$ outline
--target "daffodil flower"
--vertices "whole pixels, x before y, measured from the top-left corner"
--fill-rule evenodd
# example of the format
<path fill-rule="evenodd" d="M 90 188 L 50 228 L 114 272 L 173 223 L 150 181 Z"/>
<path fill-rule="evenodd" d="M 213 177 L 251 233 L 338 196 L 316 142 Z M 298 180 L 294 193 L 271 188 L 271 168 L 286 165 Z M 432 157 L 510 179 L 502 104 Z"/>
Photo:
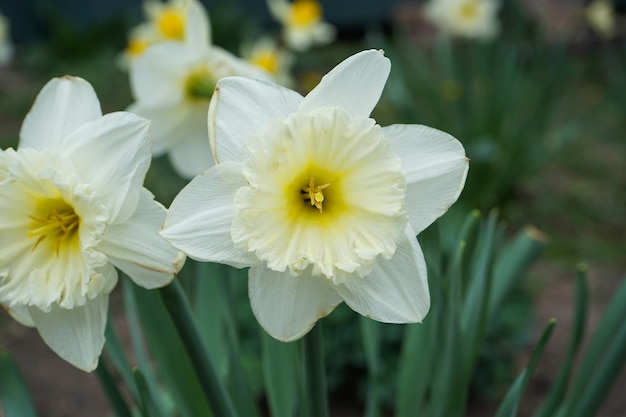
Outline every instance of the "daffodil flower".
<path fill-rule="evenodd" d="M 501 3 L 497 0 L 430 0 L 425 7 L 425 17 L 438 27 L 442 32 L 457 36 L 487 40 L 491 39 L 496 36 L 499 30 L 499 23 L 497 19 L 497 14 Z"/>
<path fill-rule="evenodd" d="M 330 43 L 334 40 L 336 33 L 335 27 L 331 25 L 323 20 L 323 12 L 321 4 L 316 0 L 294 0 L 292 3 L 287 0 L 267 0 L 269 10 L 273 17 L 283 25 L 283 36 L 286 43 L 289 47 L 297 51 L 304 51 L 315 45 L 321 45 Z"/>
<path fill-rule="evenodd" d="M 0 303 L 21 323 L 35 327 L 48 346 L 66 361 L 87 372 L 95 369 L 104 341 L 104 329 L 107 315 L 108 297 L 118 279 L 117 266 L 138 284 L 149 289 L 168 284 L 184 262 L 184 255 L 159 236 L 158 231 L 165 217 L 165 210 L 142 185 L 151 160 L 148 120 L 123 111 L 102 116 L 99 102 L 91 85 L 82 79 L 68 76 L 51 80 L 42 90 L 22 125 L 18 150 L 10 148 L 0 152 Z"/>
<path fill-rule="evenodd" d="M 210 35 L 210 22 L 203 6 L 196 0 L 171 0 L 164 2 L 157 0 L 149 0 L 144 3 L 144 11 L 148 21 L 133 28 L 130 33 L 128 44 L 120 60 L 122 67 L 127 68 L 132 61 L 144 53 L 150 45 L 166 41 L 179 42 L 194 45 L 206 43 Z"/>
<path fill-rule="evenodd" d="M 613 3 L 608 0 L 593 0 L 585 9 L 585 17 L 589 25 L 599 34 L 608 39 L 615 35 L 615 13 Z"/>
<path fill-rule="evenodd" d="M 272 38 L 266 37 L 262 37 L 253 43 L 247 43 L 242 46 L 241 56 L 248 62 L 268 73 L 272 80 L 279 84 L 289 87 L 294 83 L 291 73 L 291 67 L 294 61 L 293 55 L 288 51 L 281 49 Z"/>
<path fill-rule="evenodd" d="M 343 301 L 358 313 L 379 321 L 397 323 L 420 322 L 428 311 L 430 302 L 424 258 L 415 236 L 445 212 L 458 197 L 464 185 L 468 164 L 462 145 L 450 135 L 428 127 L 416 125 L 394 125 L 382 128 L 369 116 L 381 94 L 390 70 L 390 63 L 381 51 L 369 50 L 352 56 L 333 69 L 306 97 L 274 84 L 236 77 L 219 81 L 209 112 L 209 136 L 217 165 L 193 179 L 173 201 L 161 234 L 194 259 L 228 264 L 235 267 L 249 267 L 249 296 L 255 316 L 268 333 L 279 340 L 290 341 L 302 336 Z"/>
<path fill-rule="evenodd" d="M 8 64 L 12 60 L 13 54 L 13 45 L 11 41 L 10 34 L 10 27 L 8 19 L 0 13 L 0 66 Z"/>
<path fill-rule="evenodd" d="M 266 79 L 271 78 L 268 74 L 226 51 L 206 41 L 195 45 L 168 42 L 154 45 L 132 63 L 129 72 L 132 92 L 136 101 L 127 110 L 152 121 L 153 155 L 157 156 L 167 153 L 174 168 L 182 177 L 191 178 L 213 165 L 209 143 L 207 139 L 207 111 L 214 88 L 218 80 L 223 77 L 236 75 Z"/>

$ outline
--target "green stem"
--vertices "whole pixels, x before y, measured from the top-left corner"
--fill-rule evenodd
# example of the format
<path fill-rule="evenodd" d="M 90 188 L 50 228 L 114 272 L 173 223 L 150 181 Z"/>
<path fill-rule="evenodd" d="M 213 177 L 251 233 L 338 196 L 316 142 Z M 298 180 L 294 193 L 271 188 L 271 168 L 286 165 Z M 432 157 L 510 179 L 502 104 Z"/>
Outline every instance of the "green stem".
<path fill-rule="evenodd" d="M 167 310 L 196 369 L 197 374 L 203 389 L 215 415 L 222 417 L 237 417 L 236 413 L 231 400 L 219 377 L 217 372 L 206 352 L 196 321 L 188 302 L 187 298 L 178 281 L 174 280 L 170 285 L 159 290 Z"/>
<path fill-rule="evenodd" d="M 104 358 L 100 358 L 98 365 L 95 372 L 115 412 L 118 417 L 132 417 L 132 413 L 128 405 L 124 399 L 118 387 L 118 382 L 114 381 L 114 380 Z"/>
<path fill-rule="evenodd" d="M 308 406 L 309 416 L 314 417 L 329 417 L 329 412 L 324 360 L 323 353 L 323 345 L 321 323 L 318 322 L 308 334 L 304 338 L 303 344 L 304 352 L 303 351 L 305 387 Z"/>

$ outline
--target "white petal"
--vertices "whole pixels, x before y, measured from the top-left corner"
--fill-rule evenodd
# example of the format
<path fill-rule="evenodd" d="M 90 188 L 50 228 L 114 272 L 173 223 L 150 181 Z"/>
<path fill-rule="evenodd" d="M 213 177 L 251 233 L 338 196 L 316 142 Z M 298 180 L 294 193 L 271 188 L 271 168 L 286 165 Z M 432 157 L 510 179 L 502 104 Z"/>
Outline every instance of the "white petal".
<path fill-rule="evenodd" d="M 189 67 L 202 58 L 202 53 L 177 42 L 163 42 L 149 46 L 147 50 L 131 63 L 129 74 L 133 96 L 137 101 L 147 106 L 156 107 L 163 105 L 169 105 L 183 101 L 185 92 L 183 86 L 188 73 Z"/>
<path fill-rule="evenodd" d="M 233 218 L 233 201 L 236 191 L 241 187 L 247 185 L 246 179 L 242 174 L 240 164 L 228 162 L 216 166 L 204 172 L 195 178 L 176 196 L 169 210 L 161 235 L 192 258 L 202 261 L 224 263 L 239 268 L 249 266 L 259 262 L 254 255 L 247 254 L 235 249 L 231 236 L 231 225 Z"/>
<path fill-rule="evenodd" d="M 29 310 L 26 306 L 21 305 L 17 306 L 14 306 L 10 308 L 5 306 L 5 308 L 10 315 L 17 321 L 21 324 L 28 327 L 34 327 L 34 323 L 30 315 Z"/>
<path fill-rule="evenodd" d="M 426 267 L 423 254 L 412 230 L 408 226 L 404 235 L 398 240 L 396 254 L 389 260 L 380 259 L 373 268 L 371 273 L 363 278 L 355 278 L 335 287 L 337 291 L 348 305 L 355 311 L 362 315 L 378 321 L 389 323 L 410 323 L 421 322 L 429 310 L 430 304 Z"/>
<path fill-rule="evenodd" d="M 98 360 L 105 341 L 104 333 L 107 316 L 108 300 L 108 295 L 101 295 L 87 302 L 84 306 L 71 309 L 64 309 L 57 306 L 52 308 L 50 312 L 46 313 L 34 307 L 29 308 L 32 319 L 39 333 L 47 345 L 62 358 L 78 368 L 88 372 L 93 371 L 97 366 Z"/>
<path fill-rule="evenodd" d="M 462 191 L 468 171 L 468 160 L 465 155 L 464 149 L 460 142 L 450 135 L 441 131 L 426 126 L 416 125 L 394 125 L 383 128 L 383 135 L 390 139 L 392 148 L 402 161 L 403 169 L 407 175 L 407 187 L 405 205 L 414 232 L 418 234 L 439 217 L 444 214 L 457 199 Z"/>
<path fill-rule="evenodd" d="M 152 140 L 152 155 L 159 156 L 169 151 L 181 138 L 180 132 L 184 127 L 189 110 L 187 106 L 181 103 L 175 103 L 170 105 L 157 107 L 148 106 L 138 102 L 128 107 L 127 111 L 133 113 L 150 120 L 150 132 Z M 205 131 L 205 139 L 208 144 L 208 136 Z"/>
<path fill-rule="evenodd" d="M 273 337 L 284 342 L 298 339 L 308 332 L 320 318 L 325 317 L 341 302 L 341 298 L 337 295 L 330 285 L 328 280 L 319 276 L 315 277 L 306 272 L 298 276 L 293 276 L 288 272 L 277 272 L 269 269 L 264 266 L 255 266 L 250 269 L 249 276 L 249 296 L 253 313 L 262 327 Z"/>
<path fill-rule="evenodd" d="M 353 55 L 342 62 L 322 78 L 321 83 L 307 95 L 302 102 L 299 111 L 307 112 L 319 107 L 328 106 L 336 106 L 344 108 L 350 113 L 356 116 L 368 117 L 378 101 L 382 92 L 389 74 L 391 66 L 389 59 L 385 57 L 383 51 L 377 50 L 368 50 Z"/>
<path fill-rule="evenodd" d="M 93 88 L 87 81 L 77 77 L 66 76 L 59 78 L 54 78 L 46 84 L 38 95 L 33 106 L 25 119 L 20 132 L 20 148 L 49 149 L 59 149 L 62 141 L 69 135 L 81 126 L 102 116 L 100 104 Z"/>
<path fill-rule="evenodd" d="M 238 77 L 227 77 L 219 81 L 213 96 L 209 110 L 209 136 L 215 160 L 219 162 L 230 161 L 236 161 L 240 162 L 246 159 L 248 152 L 245 148 L 245 142 L 252 134 L 266 126 L 272 120 L 285 118 L 290 114 L 296 111 L 302 99 L 298 93 L 278 85 L 262 81 Z"/>
<path fill-rule="evenodd" d="M 199 105 L 189 109 L 188 116 L 176 134 L 176 141 L 169 150 L 169 155 L 171 163 L 178 174 L 187 179 L 192 179 L 197 175 L 211 167 L 215 164 L 208 138 L 207 127 L 207 108 Z"/>
<path fill-rule="evenodd" d="M 282 23 L 286 22 L 291 9 L 289 3 L 285 0 L 268 0 L 267 3 L 268 9 L 270 13 L 274 18 Z"/>
<path fill-rule="evenodd" d="M 111 220 L 123 221 L 131 215 L 135 208 L 143 182 L 151 161 L 149 130 L 149 121 L 127 111 L 108 114 L 97 120 L 83 126 L 68 138 L 66 154 L 71 158 L 75 168 L 80 174 L 83 181 L 95 187 L 98 193 L 108 205 Z"/>
<path fill-rule="evenodd" d="M 147 190 L 143 188 L 136 210 L 126 222 L 109 226 L 98 249 L 107 255 L 111 263 L 123 271 L 140 286 L 150 289 L 164 286 L 172 280 L 174 275 L 183 267 L 185 256 L 161 237 L 158 232 L 165 218 L 166 210 L 162 205 L 154 200 L 152 194 Z"/>
<path fill-rule="evenodd" d="M 185 15 L 185 43 L 192 48 L 204 48 L 211 44 L 211 31 L 210 22 L 206 11 L 202 5 L 197 1 L 193 0 L 188 3 Z"/>

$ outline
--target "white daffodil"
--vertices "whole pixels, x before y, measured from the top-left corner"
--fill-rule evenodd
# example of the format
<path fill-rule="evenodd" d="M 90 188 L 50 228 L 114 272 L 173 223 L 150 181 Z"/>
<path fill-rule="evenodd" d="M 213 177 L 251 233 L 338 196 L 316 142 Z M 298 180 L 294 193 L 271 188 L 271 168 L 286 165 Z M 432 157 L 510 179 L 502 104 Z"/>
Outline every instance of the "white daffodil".
<path fill-rule="evenodd" d="M 121 65 L 125 68 L 136 58 L 143 54 L 149 46 L 159 42 L 170 41 L 185 43 L 194 45 L 207 43 L 210 35 L 210 23 L 205 8 L 196 0 L 171 0 L 164 2 L 157 0 L 147 0 L 144 4 L 144 11 L 148 21 L 133 28 L 130 33 L 128 44 L 120 60 Z"/>
<path fill-rule="evenodd" d="M 266 73 L 218 47 L 211 45 L 206 42 L 202 45 L 189 45 L 168 42 L 151 46 L 145 53 L 134 61 L 130 68 L 131 90 L 136 101 L 128 110 L 152 121 L 151 126 L 154 157 L 168 153 L 173 166 L 180 175 L 186 178 L 191 178 L 213 165 L 209 143 L 207 139 L 207 112 L 216 82 L 223 77 L 236 75 L 266 79 L 270 79 Z"/>
<path fill-rule="evenodd" d="M 322 317 L 329 314 L 342 300 L 360 314 L 382 322 L 403 323 L 421 321 L 428 311 L 430 302 L 424 258 L 415 236 L 446 211 L 458 197 L 464 185 L 468 164 L 462 145 L 450 135 L 428 127 L 416 125 L 394 125 L 382 128 L 369 116 L 381 94 L 390 70 L 390 63 L 381 51 L 369 50 L 352 56 L 333 69 L 306 97 L 274 84 L 237 77 L 223 79 L 218 83 L 209 112 L 210 139 L 217 165 L 192 180 L 173 201 L 161 234 L 194 259 L 228 264 L 237 267 L 249 267 L 249 295 L 254 314 L 268 333 L 279 340 L 288 341 L 301 337 Z"/>
<path fill-rule="evenodd" d="M 184 262 L 184 256 L 157 234 L 167 212 L 142 185 L 151 160 L 148 121 L 125 111 L 102 116 L 99 102 L 92 86 L 81 78 L 66 77 L 52 80 L 42 89 L 22 126 L 18 148 L 0 151 L 0 301 L 20 323 L 35 327 L 51 349 L 68 362 L 87 372 L 95 369 L 103 344 L 109 294 L 117 282 L 116 266 L 126 273 L 138 284 L 149 289 L 168 284 Z"/>
<path fill-rule="evenodd" d="M 294 0 L 292 3 L 287 0 L 267 0 L 269 10 L 273 17 L 283 25 L 283 36 L 285 41 L 289 47 L 297 51 L 304 51 L 315 45 L 321 45 L 330 43 L 334 40 L 336 33 L 335 27 L 331 25 L 323 20 L 323 12 L 321 4 L 316 0 Z"/>
<path fill-rule="evenodd" d="M 0 13 L 0 66 L 8 64 L 12 60 L 13 54 L 13 45 L 11 41 L 10 34 L 10 27 L 8 19 Z"/>
<path fill-rule="evenodd" d="M 281 49 L 272 38 L 266 37 L 262 37 L 253 43 L 247 43 L 243 45 L 241 52 L 242 57 L 251 64 L 265 71 L 275 82 L 288 87 L 294 83 L 291 73 L 291 68 L 294 61 L 293 55 L 288 51 Z"/>
<path fill-rule="evenodd" d="M 606 38 L 611 38 L 615 33 L 615 14 L 613 4 L 608 0 L 595 0 L 585 8 L 585 16 L 588 23 L 597 33 Z"/>
<path fill-rule="evenodd" d="M 425 7 L 425 17 L 428 19 L 443 32 L 456 36 L 488 40 L 496 36 L 499 30 L 499 23 L 497 19 L 497 14 L 500 7 L 499 1 L 495 0 L 430 0 Z"/>

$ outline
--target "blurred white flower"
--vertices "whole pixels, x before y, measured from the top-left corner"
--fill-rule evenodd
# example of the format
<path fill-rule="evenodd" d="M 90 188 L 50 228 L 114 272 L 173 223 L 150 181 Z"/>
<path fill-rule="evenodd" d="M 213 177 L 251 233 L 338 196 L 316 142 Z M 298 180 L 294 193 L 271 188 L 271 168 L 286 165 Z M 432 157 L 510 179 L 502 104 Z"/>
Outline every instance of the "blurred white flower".
<path fill-rule="evenodd" d="M 606 38 L 611 38 L 615 33 L 615 14 L 612 2 L 608 0 L 595 0 L 585 8 L 585 16 L 588 23 L 597 33 Z"/>
<path fill-rule="evenodd" d="M 211 97 L 217 81 L 222 77 L 236 75 L 265 79 L 270 79 L 266 72 L 251 65 L 221 48 L 206 43 L 202 45 L 190 45 L 168 42 L 152 46 L 132 63 L 130 69 L 131 88 L 135 101 L 127 110 L 152 121 L 151 130 L 153 145 L 153 155 L 158 156 L 167 153 L 174 168 L 182 177 L 191 178 L 213 165 L 208 139 L 207 114 Z"/>
<path fill-rule="evenodd" d="M 243 45 L 241 52 L 242 57 L 251 64 L 267 72 L 275 82 L 288 87 L 292 86 L 294 82 L 291 73 L 291 68 L 294 62 L 294 56 L 288 51 L 281 49 L 272 38 L 266 37 L 262 37 L 253 43 L 247 43 Z"/>
<path fill-rule="evenodd" d="M 117 282 L 117 266 L 138 284 L 149 289 L 168 284 L 184 262 L 184 256 L 157 234 L 165 216 L 165 210 L 142 185 L 150 163 L 149 122 L 131 113 L 119 112 L 102 116 L 98 99 L 90 84 L 80 78 L 66 77 L 51 80 L 40 92 L 21 129 L 19 148 L 0 151 L 0 271 L 0 302 L 20 323 L 36 327 L 46 344 L 61 357 L 86 372 L 95 369 L 103 344 L 109 294 Z"/>
<path fill-rule="evenodd" d="M 8 19 L 0 13 L 0 66 L 5 65 L 11 62 L 13 56 L 14 50 L 12 42 L 10 36 L 10 25 Z"/>
<path fill-rule="evenodd" d="M 425 17 L 429 20 L 442 32 L 461 37 L 483 39 L 487 40 L 491 39 L 497 35 L 499 31 L 499 23 L 497 18 L 497 14 L 501 3 L 497 0 L 430 0 L 425 7 Z"/>
<path fill-rule="evenodd" d="M 195 44 L 200 44 L 208 42 L 210 31 L 210 23 L 204 7 L 196 0 L 169 0 L 165 2 L 158 0 L 146 0 L 144 4 L 144 12 L 147 18 L 147 22 L 142 23 L 131 30 L 127 47 L 122 56 L 121 63 L 124 67 L 128 67 L 129 63 L 142 54 L 150 45 L 165 41 L 171 41 Z"/>
<path fill-rule="evenodd" d="M 283 25 L 283 36 L 286 43 L 289 47 L 297 51 L 304 51 L 315 45 L 321 45 L 330 43 L 334 40 L 336 33 L 336 28 L 323 20 L 323 12 L 321 4 L 316 0 L 294 0 L 292 3 L 287 0 L 267 0 L 269 10 L 273 17 Z"/>
<path fill-rule="evenodd" d="M 249 267 L 249 294 L 254 315 L 268 333 L 279 340 L 288 341 L 301 337 L 343 300 L 360 314 L 379 321 L 397 323 L 420 322 L 427 313 L 430 303 L 424 257 L 415 236 L 446 211 L 458 197 L 464 185 L 468 164 L 462 145 L 450 135 L 428 127 L 415 125 L 397 125 L 381 128 L 369 115 L 379 99 L 390 70 L 390 63 L 381 51 L 369 50 L 352 56 L 333 69 L 306 97 L 274 84 L 238 77 L 227 78 L 219 81 L 209 111 L 209 135 L 217 165 L 192 180 L 173 201 L 161 234 L 193 259 L 223 263 L 238 267 Z"/>

